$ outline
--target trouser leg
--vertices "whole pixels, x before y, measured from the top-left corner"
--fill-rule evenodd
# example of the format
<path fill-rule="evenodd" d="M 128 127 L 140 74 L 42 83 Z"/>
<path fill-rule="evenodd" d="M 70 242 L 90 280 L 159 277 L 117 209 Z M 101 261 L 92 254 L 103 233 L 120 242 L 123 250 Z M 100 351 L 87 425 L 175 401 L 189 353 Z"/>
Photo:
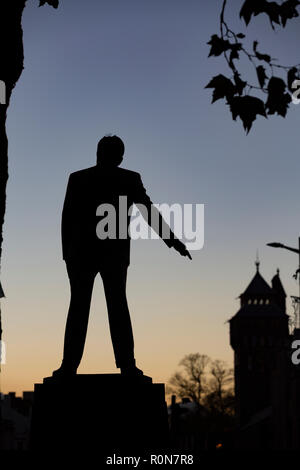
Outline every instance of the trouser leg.
<path fill-rule="evenodd" d="M 69 369 L 76 370 L 80 363 L 83 353 L 87 330 L 90 307 L 92 293 L 95 275 L 94 269 L 82 268 L 68 264 L 67 269 L 70 283 L 71 295 L 64 340 L 63 366 Z"/>
<path fill-rule="evenodd" d="M 134 366 L 135 364 L 134 353 L 134 343 L 131 320 L 127 302 L 126 293 L 127 265 L 123 266 L 104 267 L 99 270 L 102 278 L 105 292 L 109 320 L 110 332 L 115 356 L 116 366 L 119 368 Z"/>

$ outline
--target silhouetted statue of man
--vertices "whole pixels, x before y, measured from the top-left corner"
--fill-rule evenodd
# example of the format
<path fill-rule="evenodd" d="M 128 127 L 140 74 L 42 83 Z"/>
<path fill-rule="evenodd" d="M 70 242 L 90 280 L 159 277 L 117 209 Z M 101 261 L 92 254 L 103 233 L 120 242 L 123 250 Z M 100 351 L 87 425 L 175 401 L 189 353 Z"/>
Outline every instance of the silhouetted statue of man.
<path fill-rule="evenodd" d="M 139 174 L 119 167 L 123 159 L 124 145 L 118 136 L 105 136 L 98 142 L 96 166 L 72 173 L 69 178 L 62 215 L 62 249 L 70 283 L 71 296 L 65 332 L 63 360 L 60 368 L 52 373 L 54 377 L 74 375 L 80 363 L 84 348 L 92 293 L 95 275 L 99 272 L 102 277 L 106 299 L 111 337 L 115 356 L 116 366 L 121 369 L 121 374 L 132 375 L 143 375 L 142 371 L 136 367 L 134 352 L 134 344 L 132 328 L 126 295 L 126 285 L 127 271 L 130 261 L 130 239 L 128 232 L 130 214 L 126 213 L 125 218 L 127 237 L 107 238 L 99 238 L 96 229 L 99 219 L 97 208 L 103 204 L 110 204 L 116 210 L 116 233 L 118 233 L 119 223 L 124 214 L 120 214 L 119 198 L 126 195 L 128 208 L 134 203 L 139 207 L 140 203 L 150 213 L 154 206 L 146 193 Z M 170 235 L 164 241 L 168 247 L 173 247 L 183 256 L 191 257 L 184 244 L 176 238 L 156 208 L 160 224 L 160 229 L 153 227 L 161 236 L 161 229 L 167 227 Z M 148 215 L 141 211 L 145 219 Z"/>

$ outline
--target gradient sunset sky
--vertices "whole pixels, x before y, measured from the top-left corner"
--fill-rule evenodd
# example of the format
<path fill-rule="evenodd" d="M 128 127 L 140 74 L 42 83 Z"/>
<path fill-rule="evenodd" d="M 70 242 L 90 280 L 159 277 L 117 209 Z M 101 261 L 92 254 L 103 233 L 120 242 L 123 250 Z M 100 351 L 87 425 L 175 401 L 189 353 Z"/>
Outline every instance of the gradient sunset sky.
<path fill-rule="evenodd" d="M 25 68 L 13 94 L 8 119 L 10 173 L 3 248 L 2 281 L 6 296 L 2 303 L 3 338 L 7 349 L 7 362 L 1 370 L 1 392 L 30 390 L 61 364 L 64 331 L 69 299 L 69 286 L 60 246 L 60 217 L 69 173 L 95 164 L 97 141 L 106 133 L 118 134 L 124 140 L 126 148 L 123 166 L 141 173 L 145 187 L 155 203 L 205 203 L 205 241 L 203 250 L 192 253 L 193 261 L 181 257 L 159 240 L 133 242 L 128 281 L 128 298 L 134 330 L 137 365 L 156 382 L 167 382 L 185 353 L 198 352 L 232 363 L 233 353 L 229 345 L 229 329 L 227 321 L 239 308 L 239 296 L 254 275 L 257 248 L 261 262 L 260 271 L 268 283 L 278 267 L 288 295 L 297 295 L 297 286 L 292 277 L 297 265 L 296 255 L 266 247 L 268 241 L 280 241 L 296 246 L 299 232 L 300 176 L 299 141 L 300 107 L 292 105 L 288 117 L 259 118 L 247 137 L 240 121 L 234 123 L 223 100 L 211 106 L 211 91 L 203 89 L 211 78 L 219 73 L 230 75 L 222 58 L 208 58 L 210 36 L 219 32 L 220 0 L 61 0 L 58 11 L 46 6 L 38 8 L 38 0 L 28 0 L 23 19 L 25 58 Z M 252 41 L 258 39 L 262 52 L 269 53 L 285 66 L 299 63 L 299 18 L 290 22 L 285 30 L 272 30 L 266 17 L 255 18 L 247 29 L 238 16 L 242 1 L 228 1 L 227 20 L 235 31 L 247 33 Z M 102 283 L 96 278 L 85 352 L 78 373 L 116 373 Z M 243 69 L 255 80 L 252 69 L 244 62 Z"/>

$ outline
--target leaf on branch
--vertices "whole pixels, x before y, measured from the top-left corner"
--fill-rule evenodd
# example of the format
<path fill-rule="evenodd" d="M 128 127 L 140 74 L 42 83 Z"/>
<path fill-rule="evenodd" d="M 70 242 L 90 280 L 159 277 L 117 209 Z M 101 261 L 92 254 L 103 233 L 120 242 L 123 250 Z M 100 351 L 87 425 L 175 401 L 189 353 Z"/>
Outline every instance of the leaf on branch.
<path fill-rule="evenodd" d="M 300 2 L 297 0 L 286 0 L 280 7 L 280 14 L 282 26 L 285 27 L 288 19 L 291 19 L 299 16 L 299 14 L 297 10 L 297 6 L 299 6 Z"/>
<path fill-rule="evenodd" d="M 265 106 L 262 100 L 258 98 L 251 96 L 236 96 L 229 100 L 228 101 L 232 115 L 233 120 L 236 120 L 238 116 L 242 120 L 244 128 L 248 134 L 251 128 L 253 123 L 258 115 L 262 116 L 267 117 L 265 110 Z"/>
<path fill-rule="evenodd" d="M 244 89 L 247 84 L 247 82 L 242 80 L 240 77 L 240 74 L 237 72 L 235 72 L 234 76 L 234 80 L 236 87 L 236 92 L 240 95 L 242 95 Z"/>
<path fill-rule="evenodd" d="M 245 34 L 241 33 L 237 34 L 236 37 L 240 39 L 244 39 L 246 37 Z"/>
<path fill-rule="evenodd" d="M 240 17 L 244 19 L 247 26 L 248 25 L 253 15 L 256 16 L 261 13 L 266 13 L 268 16 L 272 27 L 274 30 L 274 23 L 279 24 L 281 23 L 284 28 L 288 20 L 299 16 L 297 8 L 300 4 L 299 0 L 287 0 L 280 5 L 276 2 L 271 2 L 264 0 L 246 0 L 243 5 L 240 12 Z"/>
<path fill-rule="evenodd" d="M 242 46 L 242 44 L 240 43 L 235 43 L 237 44 L 232 44 L 231 47 L 230 60 L 231 64 L 234 59 L 239 59 L 239 55 L 238 51 L 240 51 Z"/>
<path fill-rule="evenodd" d="M 40 7 L 46 4 L 47 3 L 51 6 L 55 8 L 56 9 L 58 8 L 59 4 L 59 0 L 40 0 L 40 2 L 39 7 Z"/>
<path fill-rule="evenodd" d="M 218 100 L 226 97 L 228 101 L 232 98 L 236 91 L 236 89 L 234 85 L 231 80 L 227 78 L 224 75 L 220 74 L 219 75 L 212 78 L 212 79 L 205 88 L 214 88 L 212 103 L 213 103 Z"/>
<path fill-rule="evenodd" d="M 258 80 L 260 86 L 263 90 L 267 77 L 265 68 L 261 65 L 256 68 Z"/>
<path fill-rule="evenodd" d="M 228 40 L 224 40 L 216 35 L 211 35 L 211 40 L 206 44 L 211 45 L 211 49 L 208 57 L 213 56 L 218 56 L 225 52 L 226 51 L 231 48 L 231 44 Z"/>
<path fill-rule="evenodd" d="M 294 68 L 289 69 L 287 76 L 287 82 L 289 91 L 294 92 L 295 88 L 293 88 L 293 84 L 295 80 L 299 80 L 300 78 L 298 74 L 298 71 L 296 67 L 292 67 Z"/>
<path fill-rule="evenodd" d="M 253 50 L 258 60 L 260 60 L 264 61 L 268 63 L 270 63 L 272 59 L 271 60 L 271 56 L 266 54 L 262 54 L 257 51 L 258 42 L 256 41 L 254 41 L 253 44 Z"/>
<path fill-rule="evenodd" d="M 280 10 L 281 6 L 274 2 L 265 2 L 264 9 L 264 11 L 269 17 L 272 29 L 274 29 L 274 27 L 273 23 L 280 24 Z"/>
<path fill-rule="evenodd" d="M 240 18 L 243 18 L 246 24 L 247 25 L 248 25 L 253 15 L 255 16 L 265 11 L 264 9 L 265 7 L 266 1 L 264 0 L 246 0 L 243 5 L 240 12 Z"/>
<path fill-rule="evenodd" d="M 271 77 L 268 86 L 268 98 L 266 104 L 266 108 L 269 115 L 276 113 L 284 118 L 286 116 L 289 105 L 292 100 L 290 95 L 286 91 L 286 85 L 284 81 L 280 78 L 276 77 Z"/>

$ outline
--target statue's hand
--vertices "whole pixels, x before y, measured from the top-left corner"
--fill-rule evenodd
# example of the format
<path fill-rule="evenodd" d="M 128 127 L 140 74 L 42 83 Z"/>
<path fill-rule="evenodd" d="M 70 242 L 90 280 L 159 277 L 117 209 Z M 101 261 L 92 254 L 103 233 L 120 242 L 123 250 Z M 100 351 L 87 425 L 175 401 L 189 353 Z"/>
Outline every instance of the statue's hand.
<path fill-rule="evenodd" d="M 190 254 L 185 245 L 181 241 L 176 239 L 173 244 L 173 248 L 183 256 L 187 256 L 191 261 L 192 259 L 192 258 Z"/>

